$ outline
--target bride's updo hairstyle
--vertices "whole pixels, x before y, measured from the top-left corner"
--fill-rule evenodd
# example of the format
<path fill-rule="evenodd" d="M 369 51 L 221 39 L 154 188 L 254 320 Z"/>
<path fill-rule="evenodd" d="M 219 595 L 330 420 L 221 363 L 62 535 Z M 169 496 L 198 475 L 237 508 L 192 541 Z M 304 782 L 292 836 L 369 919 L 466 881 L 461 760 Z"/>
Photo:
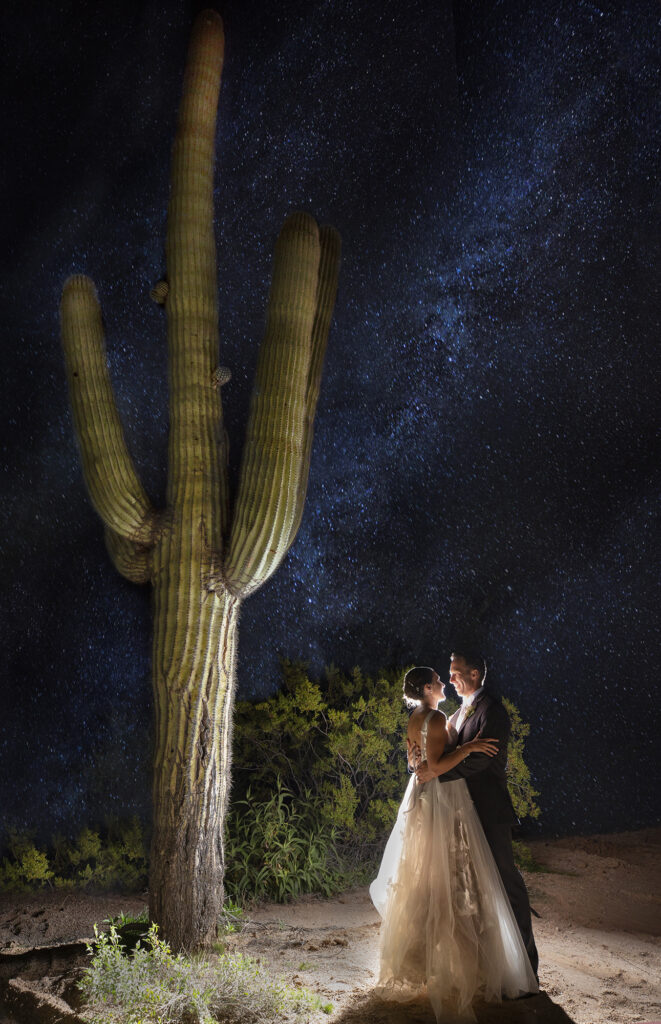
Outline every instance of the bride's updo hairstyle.
<path fill-rule="evenodd" d="M 403 692 L 404 699 L 409 707 L 411 707 L 421 702 L 424 696 L 424 689 L 425 685 L 432 684 L 435 671 L 433 668 L 420 666 L 410 669 L 404 677 Z"/>

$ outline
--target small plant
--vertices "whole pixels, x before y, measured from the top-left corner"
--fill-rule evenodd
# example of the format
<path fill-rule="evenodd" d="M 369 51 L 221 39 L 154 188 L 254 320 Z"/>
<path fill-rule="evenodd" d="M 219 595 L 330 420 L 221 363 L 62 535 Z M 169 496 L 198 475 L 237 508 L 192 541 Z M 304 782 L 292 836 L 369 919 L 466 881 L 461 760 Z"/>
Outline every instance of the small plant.
<path fill-rule="evenodd" d="M 224 904 L 219 926 L 221 932 L 226 935 L 239 932 L 244 928 L 244 912 L 241 905 L 229 899 Z"/>
<path fill-rule="evenodd" d="M 104 919 L 103 923 L 115 928 L 119 936 L 120 943 L 129 951 L 135 949 L 148 933 L 150 921 L 147 906 L 138 915 L 121 912 L 117 916 Z"/>
<path fill-rule="evenodd" d="M 148 908 L 146 907 L 138 914 L 127 914 L 122 911 L 117 915 L 104 919 L 103 924 L 112 925 L 119 929 L 130 924 L 149 924 Z"/>
<path fill-rule="evenodd" d="M 535 859 L 530 847 L 520 841 L 513 841 L 512 844 L 515 862 L 520 870 L 531 872 L 543 872 L 545 869 Z"/>
<path fill-rule="evenodd" d="M 317 809 L 307 793 L 298 798 L 277 779 L 272 795 L 265 800 L 254 800 L 249 788 L 245 800 L 235 801 L 229 818 L 226 856 L 227 868 L 225 879 L 226 890 L 234 900 L 271 899 L 277 902 L 285 902 L 305 893 L 318 892 L 328 896 L 338 889 L 333 867 L 336 831 L 320 820 Z"/>
<path fill-rule="evenodd" d="M 318 997 L 304 989 L 295 988 L 269 976 L 255 960 L 240 954 L 223 953 L 215 957 L 187 957 L 173 954 L 168 944 L 158 938 L 156 925 L 151 925 L 144 942 L 128 957 L 116 927 L 111 926 L 108 933 L 100 933 L 95 925 L 95 942 L 87 947 L 92 961 L 78 984 L 86 1004 L 86 1014 L 92 1024 L 171 1024 L 185 1021 L 189 1024 L 215 1024 L 219 1021 L 240 1021 L 249 1024 L 269 1024 L 286 1015 L 299 1015 L 318 1010 L 329 1012 Z"/>

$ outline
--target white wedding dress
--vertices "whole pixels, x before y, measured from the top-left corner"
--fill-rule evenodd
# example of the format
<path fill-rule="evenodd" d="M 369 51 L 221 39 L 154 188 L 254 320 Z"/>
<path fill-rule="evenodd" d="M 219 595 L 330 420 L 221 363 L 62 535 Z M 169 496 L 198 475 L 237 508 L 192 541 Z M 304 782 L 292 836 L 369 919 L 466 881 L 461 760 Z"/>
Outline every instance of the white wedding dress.
<path fill-rule="evenodd" d="M 435 779 L 420 785 L 412 775 L 388 841 L 377 877 L 370 887 L 371 898 L 382 918 L 380 941 L 380 971 L 376 992 L 386 1000 L 407 1001 L 426 991 L 438 1021 L 476 1021 L 471 1005 L 475 997 L 491 1001 L 537 991 L 538 986 L 496 866 L 464 780 L 442 783 Z M 421 737 L 422 760 L 426 759 L 426 734 L 431 711 L 423 723 Z"/>

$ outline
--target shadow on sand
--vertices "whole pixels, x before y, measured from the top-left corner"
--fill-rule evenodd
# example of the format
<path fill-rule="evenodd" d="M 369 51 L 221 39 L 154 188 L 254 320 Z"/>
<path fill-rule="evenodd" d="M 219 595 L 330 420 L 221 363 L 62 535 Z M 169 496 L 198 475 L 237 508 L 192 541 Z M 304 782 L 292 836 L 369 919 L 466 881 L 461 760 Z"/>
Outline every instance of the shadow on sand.
<path fill-rule="evenodd" d="M 574 1024 L 574 1022 L 559 1005 L 555 1004 L 543 991 L 539 995 L 520 1000 L 508 1001 L 498 1004 L 476 1004 L 474 1008 L 478 1024 Z M 405 1004 L 384 1002 L 373 995 L 366 995 L 347 1008 L 335 1019 L 334 1024 L 437 1024 L 429 1002 L 422 999 Z"/>

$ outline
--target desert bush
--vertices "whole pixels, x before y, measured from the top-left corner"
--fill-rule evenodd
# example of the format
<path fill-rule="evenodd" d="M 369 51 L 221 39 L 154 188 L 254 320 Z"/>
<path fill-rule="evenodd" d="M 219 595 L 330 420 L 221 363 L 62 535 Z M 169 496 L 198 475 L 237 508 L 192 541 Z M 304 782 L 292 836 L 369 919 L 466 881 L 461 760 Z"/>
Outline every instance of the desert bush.
<path fill-rule="evenodd" d="M 378 838 L 392 825 L 402 793 L 405 770 L 402 753 L 406 723 L 401 701 L 401 672 L 384 672 L 375 677 L 366 676 L 357 667 L 349 676 L 332 666 L 327 669 L 323 684 L 311 680 L 301 662 L 282 661 L 282 690 L 266 700 L 237 702 L 234 733 L 235 797 L 242 800 L 249 785 L 253 799 L 266 800 L 275 791 L 277 779 L 299 799 L 306 799 L 313 805 L 320 822 L 334 829 L 339 840 L 367 843 Z"/>
<path fill-rule="evenodd" d="M 520 819 L 527 817 L 537 819 L 540 814 L 540 808 L 535 799 L 540 793 L 533 788 L 529 769 L 523 758 L 525 741 L 530 732 L 530 725 L 522 720 L 519 710 L 512 702 L 503 697 L 503 703 L 509 715 L 512 727 L 508 749 L 507 773 L 508 787 L 516 815 Z"/>
<path fill-rule="evenodd" d="M 112 925 L 108 933 L 99 933 L 95 926 L 96 942 L 88 946 L 91 962 L 79 983 L 85 1004 L 85 1014 L 93 1024 L 212 1024 L 218 1021 L 240 1021 L 249 1024 L 269 1024 L 288 1015 L 298 1015 L 319 1009 L 332 1010 L 329 1005 L 324 1006 L 319 998 L 306 990 L 291 987 L 272 977 L 254 960 L 240 954 L 223 953 L 212 957 L 175 955 L 167 943 L 158 938 L 156 925 L 152 925 L 143 944 L 139 943 L 132 954 L 127 956 L 117 931 Z"/>
<path fill-rule="evenodd" d="M 47 886 L 58 889 L 88 888 L 106 890 L 115 887 L 133 890 L 146 886 L 148 862 L 141 824 L 136 817 L 127 822 L 113 821 L 103 833 L 85 826 L 74 841 L 60 836 L 54 836 L 48 849 L 38 848 L 31 834 L 10 833 L 7 842 L 7 853 L 0 865 L 0 889 L 18 891 L 30 890 Z"/>
<path fill-rule="evenodd" d="M 0 890 L 24 891 L 42 888 L 53 884 L 54 872 L 51 867 L 47 852 L 36 847 L 33 834 L 10 831 L 6 844 L 8 856 L 3 857 L 0 867 Z"/>

